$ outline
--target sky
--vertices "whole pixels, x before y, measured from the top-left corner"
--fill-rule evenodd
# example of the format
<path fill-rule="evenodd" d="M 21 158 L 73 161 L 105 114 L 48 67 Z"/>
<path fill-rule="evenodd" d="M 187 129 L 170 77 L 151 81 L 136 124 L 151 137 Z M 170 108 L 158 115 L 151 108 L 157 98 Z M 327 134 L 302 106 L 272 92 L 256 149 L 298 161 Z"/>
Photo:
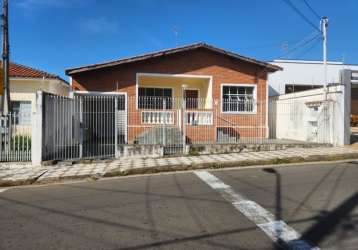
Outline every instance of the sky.
<path fill-rule="evenodd" d="M 64 71 L 68 68 L 111 60 L 198 42 L 205 42 L 247 56 L 263 60 L 270 60 L 279 58 L 290 59 L 322 59 L 322 42 L 319 38 L 309 41 L 319 32 L 300 16 L 283 0 L 10 0 L 10 57 L 12 61 L 37 68 L 66 77 Z M 329 16 L 328 39 L 328 59 L 342 61 L 353 64 L 358 64 L 358 19 L 357 14 L 358 0 L 306 0 L 320 16 Z M 319 27 L 319 21 L 302 0 L 290 0 L 315 26 Z"/>

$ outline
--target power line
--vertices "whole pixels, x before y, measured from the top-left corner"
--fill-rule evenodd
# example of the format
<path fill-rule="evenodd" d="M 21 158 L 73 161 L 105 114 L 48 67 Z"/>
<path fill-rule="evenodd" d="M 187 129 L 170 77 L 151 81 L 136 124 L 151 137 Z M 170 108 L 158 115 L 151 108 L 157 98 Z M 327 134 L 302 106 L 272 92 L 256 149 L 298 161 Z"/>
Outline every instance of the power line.
<path fill-rule="evenodd" d="M 300 53 L 297 57 L 297 59 L 299 59 L 303 56 L 310 52 L 313 48 L 315 48 L 318 43 L 319 45 L 320 39 L 315 39 L 317 40 L 313 41 L 312 45 L 310 46 L 305 50 Z"/>
<path fill-rule="evenodd" d="M 317 18 L 318 19 L 319 19 L 320 21 L 321 17 L 312 7 L 306 0 L 302 0 L 305 4 Z"/>
<path fill-rule="evenodd" d="M 304 41 L 301 43 L 300 43 L 296 46 L 289 50 L 285 53 L 279 57 L 277 58 L 280 59 L 281 59 L 292 53 L 298 49 L 305 47 L 307 45 L 313 41 L 319 38 L 321 38 L 321 34 L 315 34 L 317 35 L 313 37 L 308 40 Z"/>
<path fill-rule="evenodd" d="M 285 45 L 295 44 L 301 41 L 302 40 L 287 40 L 279 42 L 273 43 L 275 42 L 270 43 L 266 43 L 253 45 L 245 47 L 238 48 L 243 50 L 246 49 L 262 49 L 266 48 L 281 47 Z"/>
<path fill-rule="evenodd" d="M 319 32 L 321 33 L 321 30 L 320 29 L 316 27 L 316 25 L 307 18 L 293 3 L 289 0 L 281 0 L 283 1 L 293 9 L 297 14 L 311 26 Z"/>

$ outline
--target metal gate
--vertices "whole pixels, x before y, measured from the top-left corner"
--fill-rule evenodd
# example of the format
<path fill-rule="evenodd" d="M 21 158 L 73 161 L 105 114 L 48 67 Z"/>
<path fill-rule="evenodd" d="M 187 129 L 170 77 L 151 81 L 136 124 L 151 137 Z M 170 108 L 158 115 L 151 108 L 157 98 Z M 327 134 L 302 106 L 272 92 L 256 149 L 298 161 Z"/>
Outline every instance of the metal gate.
<path fill-rule="evenodd" d="M 126 96 L 123 94 L 110 94 L 98 95 L 86 94 L 76 95 L 72 98 L 62 97 L 46 94 L 45 93 L 43 105 L 43 160 L 67 160 L 97 158 L 107 158 L 115 156 L 116 148 L 119 143 L 123 143 L 126 139 L 126 125 L 127 121 Z"/>

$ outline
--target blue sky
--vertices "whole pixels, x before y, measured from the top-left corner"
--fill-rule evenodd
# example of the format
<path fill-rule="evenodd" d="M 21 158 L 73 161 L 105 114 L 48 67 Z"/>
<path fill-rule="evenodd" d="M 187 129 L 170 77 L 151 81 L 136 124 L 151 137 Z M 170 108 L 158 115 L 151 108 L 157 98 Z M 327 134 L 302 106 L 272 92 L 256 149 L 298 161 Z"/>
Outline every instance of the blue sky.
<path fill-rule="evenodd" d="M 140 0 L 10 0 L 10 26 L 11 60 L 64 76 L 65 68 L 100 62 L 138 54 L 203 41 L 245 55 L 264 60 L 270 60 L 281 56 L 302 42 L 315 35 L 316 31 L 299 16 L 282 0 Z M 347 63 L 358 63 L 358 21 L 357 14 L 358 0 L 307 0 L 319 14 L 328 16 L 330 20 L 328 43 L 328 59 L 333 60 L 343 60 Z M 285 58 L 298 59 L 322 59 L 322 45 L 317 41 L 309 43 L 305 47 L 290 54 Z M 291 0 L 310 20 L 319 26 L 319 22 L 302 0 Z M 177 39 L 174 32 L 178 33 Z"/>

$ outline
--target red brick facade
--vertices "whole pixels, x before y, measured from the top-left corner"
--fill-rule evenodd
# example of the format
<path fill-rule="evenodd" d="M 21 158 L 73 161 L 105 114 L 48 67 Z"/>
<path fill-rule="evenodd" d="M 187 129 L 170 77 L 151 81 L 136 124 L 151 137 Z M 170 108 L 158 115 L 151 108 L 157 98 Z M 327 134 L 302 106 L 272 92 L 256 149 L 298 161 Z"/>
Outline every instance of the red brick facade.
<path fill-rule="evenodd" d="M 72 74 L 72 87 L 77 90 L 110 92 L 126 92 L 128 97 L 136 95 L 136 73 L 183 74 L 212 76 L 213 99 L 221 100 L 221 83 L 249 83 L 257 85 L 257 110 L 256 114 L 228 114 L 220 112 L 220 103 L 217 110 L 216 110 L 218 117 L 214 117 L 214 124 L 218 127 L 223 127 L 228 126 L 227 120 L 234 121 L 237 125 L 241 127 L 238 132 L 245 137 L 266 137 L 266 131 L 267 80 L 267 71 L 263 66 L 253 63 L 237 59 L 215 52 L 203 48 L 187 51 L 151 59 L 98 69 Z M 136 117 L 136 106 L 134 102 L 128 104 L 128 110 L 129 114 L 128 125 L 140 122 L 139 111 Z M 204 130 L 197 127 L 192 129 L 188 128 L 187 137 L 197 140 L 204 136 Z M 128 140 L 130 141 L 140 132 L 141 128 L 135 128 L 128 130 Z M 212 129 L 212 134 L 211 138 L 215 141 L 215 127 L 211 125 Z M 249 129 L 250 126 L 254 126 L 254 128 Z"/>

